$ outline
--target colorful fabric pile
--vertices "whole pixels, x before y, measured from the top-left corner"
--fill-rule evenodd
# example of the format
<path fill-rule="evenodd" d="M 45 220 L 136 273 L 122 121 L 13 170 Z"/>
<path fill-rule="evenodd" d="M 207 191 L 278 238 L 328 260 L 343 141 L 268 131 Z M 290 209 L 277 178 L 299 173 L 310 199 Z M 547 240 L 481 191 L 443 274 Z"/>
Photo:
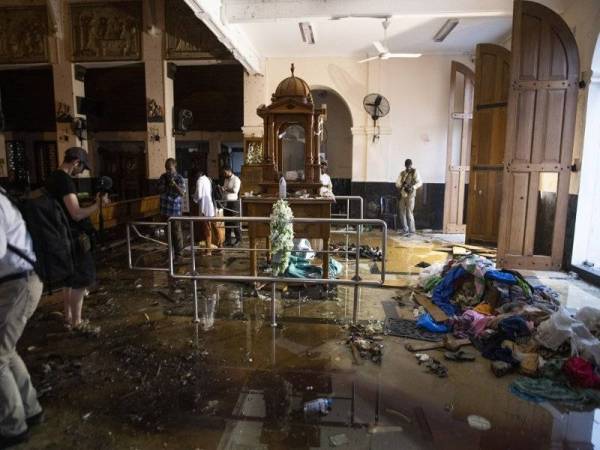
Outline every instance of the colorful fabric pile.
<path fill-rule="evenodd" d="M 470 255 L 463 258 L 452 260 L 445 265 L 436 264 L 425 269 L 419 277 L 419 286 L 426 292 L 430 292 L 432 302 L 450 318 L 444 322 L 434 322 L 428 315 L 422 326 L 432 331 L 448 329 L 456 338 L 468 338 L 481 353 L 483 357 L 491 361 L 491 370 L 499 377 L 516 370 L 523 375 L 538 377 L 534 379 L 522 377 L 512 383 L 511 390 L 520 397 L 535 401 L 554 401 L 572 405 L 600 405 L 600 309 L 585 307 L 572 316 L 560 305 L 559 295 L 548 286 L 538 285 L 533 286 L 519 272 L 497 269 L 491 261 L 478 255 Z"/>

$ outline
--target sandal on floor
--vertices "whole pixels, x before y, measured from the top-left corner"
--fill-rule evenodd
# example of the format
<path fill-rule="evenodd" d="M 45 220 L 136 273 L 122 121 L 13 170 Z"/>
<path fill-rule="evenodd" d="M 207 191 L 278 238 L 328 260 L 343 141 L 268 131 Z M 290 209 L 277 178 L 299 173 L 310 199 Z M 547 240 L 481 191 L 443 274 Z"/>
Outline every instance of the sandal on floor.
<path fill-rule="evenodd" d="M 469 353 L 462 350 L 459 350 L 455 352 L 445 352 L 444 355 L 445 359 L 460 362 L 470 361 L 474 361 L 476 356 L 470 353 Z"/>
<path fill-rule="evenodd" d="M 91 325 L 89 321 L 86 320 L 81 322 L 81 323 L 77 325 L 72 327 L 72 332 L 79 335 L 84 336 L 90 336 L 97 337 L 100 333 L 101 328 L 99 326 L 95 326 Z"/>

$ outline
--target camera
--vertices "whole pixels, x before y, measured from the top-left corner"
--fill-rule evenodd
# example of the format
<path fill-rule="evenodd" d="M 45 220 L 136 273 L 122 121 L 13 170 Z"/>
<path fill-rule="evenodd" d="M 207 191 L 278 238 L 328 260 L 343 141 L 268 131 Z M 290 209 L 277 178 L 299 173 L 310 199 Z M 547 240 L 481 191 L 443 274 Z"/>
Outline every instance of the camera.
<path fill-rule="evenodd" d="M 103 195 L 105 194 L 110 193 L 111 190 L 113 185 L 113 179 L 107 176 L 101 176 L 98 180 L 97 182 L 96 189 L 97 192 Z"/>

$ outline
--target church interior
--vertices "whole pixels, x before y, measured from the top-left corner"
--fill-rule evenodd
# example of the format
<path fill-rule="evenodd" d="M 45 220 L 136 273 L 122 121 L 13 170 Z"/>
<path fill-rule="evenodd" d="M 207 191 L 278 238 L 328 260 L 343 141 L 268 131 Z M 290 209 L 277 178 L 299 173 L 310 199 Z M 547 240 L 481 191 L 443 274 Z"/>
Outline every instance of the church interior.
<path fill-rule="evenodd" d="M 589 449 L 600 448 L 600 239 L 600 119 L 600 1 L 596 0 L 81 0 L 0 0 L 0 215 L 0 314 L 0 448 L 31 449 Z M 50 223 L 31 219 L 42 198 L 48 200 L 65 241 L 68 268 L 51 255 Z M 35 261 L 10 251 L 21 225 Z M 32 294 L 31 277 L 44 285 Z M 27 296 L 27 312 L 15 312 Z"/>

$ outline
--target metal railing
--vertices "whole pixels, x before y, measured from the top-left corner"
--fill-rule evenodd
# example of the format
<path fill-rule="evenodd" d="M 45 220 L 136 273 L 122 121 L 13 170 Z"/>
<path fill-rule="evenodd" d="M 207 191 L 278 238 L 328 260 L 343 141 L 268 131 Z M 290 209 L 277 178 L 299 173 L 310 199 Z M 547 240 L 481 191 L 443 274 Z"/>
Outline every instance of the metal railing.
<path fill-rule="evenodd" d="M 237 282 L 253 282 L 272 283 L 271 314 L 271 326 L 277 326 L 276 313 L 276 286 L 277 282 L 286 283 L 317 284 L 324 285 L 343 285 L 352 286 L 354 290 L 353 315 L 352 321 L 356 322 L 359 309 L 360 291 L 361 287 L 381 287 L 385 282 L 385 261 L 387 242 L 387 225 L 384 221 L 377 219 L 346 219 L 324 218 L 293 218 L 289 223 L 296 224 L 310 224 L 321 223 L 333 225 L 355 225 L 356 246 L 355 255 L 355 268 L 353 277 L 340 279 L 332 278 L 306 278 L 280 277 L 261 275 L 226 275 L 204 274 L 198 273 L 196 261 L 196 247 L 194 241 L 194 223 L 199 222 L 223 222 L 221 217 L 172 217 L 166 222 L 132 222 L 127 225 L 127 244 L 129 269 L 136 270 L 166 271 L 172 279 L 185 279 L 193 281 L 194 311 L 194 321 L 198 323 L 198 293 L 197 282 L 203 280 Z M 164 246 L 165 243 L 139 233 L 138 226 L 166 226 L 167 243 L 169 259 L 168 268 L 139 266 L 133 260 L 131 236 L 132 231 L 139 237 Z M 360 243 L 363 224 L 381 227 L 382 268 L 380 281 L 363 280 L 360 276 Z M 188 222 L 190 226 L 191 274 L 179 274 L 175 272 L 174 255 L 171 229 L 173 222 Z M 267 217 L 230 217 L 231 222 L 262 223 L 270 223 L 271 219 Z M 210 250 L 257 252 L 271 252 L 268 248 L 261 248 L 219 247 Z M 344 253 L 348 251 L 347 246 L 345 252 L 326 249 L 320 252 L 329 254 Z M 305 253 L 311 250 L 294 250 L 294 252 Z"/>
<path fill-rule="evenodd" d="M 351 202 L 356 200 L 359 204 L 359 219 L 363 219 L 364 209 L 364 199 L 360 196 L 335 196 L 336 205 L 345 203 L 345 212 L 339 213 L 332 213 L 331 216 L 334 217 L 339 217 L 347 219 L 351 219 Z M 351 231 L 348 224 L 341 230 L 332 230 L 333 234 L 345 234 L 345 260 L 348 264 L 350 251 L 349 250 L 349 235 L 353 232 Z"/>

